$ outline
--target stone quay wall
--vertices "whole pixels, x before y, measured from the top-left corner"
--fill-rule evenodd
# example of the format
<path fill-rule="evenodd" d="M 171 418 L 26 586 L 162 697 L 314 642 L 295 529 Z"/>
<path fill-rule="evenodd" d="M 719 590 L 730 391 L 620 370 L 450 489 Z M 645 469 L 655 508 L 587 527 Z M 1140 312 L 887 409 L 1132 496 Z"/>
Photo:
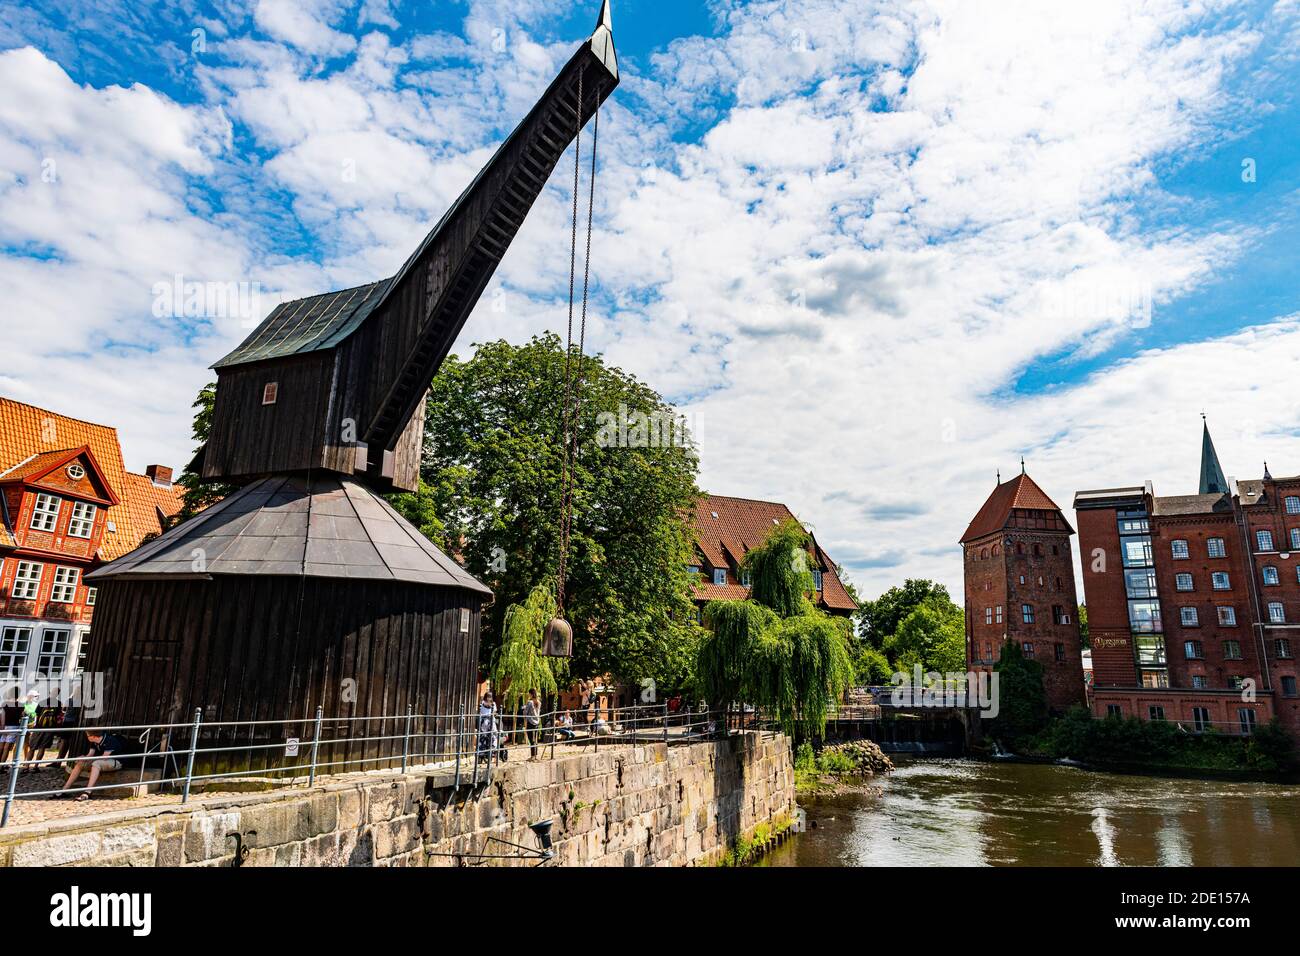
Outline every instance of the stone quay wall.
<path fill-rule="evenodd" d="M 495 837 L 530 848 L 539 845 L 528 824 L 550 818 L 556 865 L 589 866 L 707 865 L 718 862 L 738 839 L 750 839 L 761 826 L 778 827 L 795 816 L 794 773 L 789 739 L 783 735 L 749 732 L 724 740 L 674 744 L 613 744 L 528 762 L 514 753 L 485 786 L 453 788 L 453 775 L 445 769 L 392 773 L 376 771 L 327 778 L 313 787 L 246 794 L 196 796 L 185 806 L 169 803 L 0 830 L 0 866 L 232 866 L 238 845 L 246 848 L 242 866 L 379 866 L 532 865 L 536 859 L 478 860 L 476 855 L 516 851 L 487 838 Z"/>

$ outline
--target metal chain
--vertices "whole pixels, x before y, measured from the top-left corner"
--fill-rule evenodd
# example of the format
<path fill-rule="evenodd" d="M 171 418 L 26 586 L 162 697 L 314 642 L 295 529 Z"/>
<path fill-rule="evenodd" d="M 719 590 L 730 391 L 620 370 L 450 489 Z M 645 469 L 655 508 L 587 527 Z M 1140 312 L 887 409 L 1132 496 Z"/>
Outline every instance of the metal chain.
<path fill-rule="evenodd" d="M 583 123 L 584 83 L 585 67 L 579 70 L 575 124 L 575 149 L 571 225 L 571 253 L 567 328 L 564 369 L 563 436 L 561 483 L 561 507 L 559 537 L 559 556 L 557 574 L 557 614 L 563 616 L 567 573 L 567 557 L 571 519 L 572 447 L 576 423 L 571 421 L 571 408 L 575 383 L 571 371 L 572 357 L 574 304 L 580 173 L 581 131 Z"/>

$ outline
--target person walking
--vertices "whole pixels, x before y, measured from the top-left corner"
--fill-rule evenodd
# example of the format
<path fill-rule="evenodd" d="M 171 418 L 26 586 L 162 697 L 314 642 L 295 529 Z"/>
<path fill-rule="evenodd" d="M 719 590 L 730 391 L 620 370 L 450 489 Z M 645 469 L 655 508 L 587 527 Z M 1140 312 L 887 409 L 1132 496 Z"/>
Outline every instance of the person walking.
<path fill-rule="evenodd" d="M 541 711 L 540 702 L 537 689 L 531 689 L 527 700 L 524 705 L 525 731 L 530 748 L 530 759 L 535 759 L 538 755 L 540 735 Z"/>
<path fill-rule="evenodd" d="M 477 749 L 478 759 L 486 761 L 497 747 L 497 712 L 493 693 L 489 688 L 482 696 L 477 717 L 477 728 L 478 732 Z"/>

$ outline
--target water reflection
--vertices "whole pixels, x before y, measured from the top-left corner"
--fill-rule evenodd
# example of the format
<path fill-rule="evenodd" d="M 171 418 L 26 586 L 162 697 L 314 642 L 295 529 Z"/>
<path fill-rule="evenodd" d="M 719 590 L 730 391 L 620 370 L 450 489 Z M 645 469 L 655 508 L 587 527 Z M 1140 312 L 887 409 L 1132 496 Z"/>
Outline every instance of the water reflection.
<path fill-rule="evenodd" d="M 1120 866 L 1295 865 L 1300 862 L 1300 788 L 1293 785 L 1245 783 L 1104 774 L 1068 767 L 951 760 L 921 760 L 903 763 L 895 773 L 879 780 L 876 795 L 854 793 L 808 801 L 805 808 L 816 827 L 779 848 L 761 865 L 804 866 L 1031 865 Z"/>

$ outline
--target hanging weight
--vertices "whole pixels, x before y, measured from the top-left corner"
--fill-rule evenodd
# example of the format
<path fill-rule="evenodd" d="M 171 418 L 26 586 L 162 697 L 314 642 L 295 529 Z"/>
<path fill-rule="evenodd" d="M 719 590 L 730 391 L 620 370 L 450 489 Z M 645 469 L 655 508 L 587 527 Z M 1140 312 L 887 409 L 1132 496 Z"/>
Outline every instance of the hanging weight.
<path fill-rule="evenodd" d="M 567 658 L 572 656 L 572 626 L 561 617 L 555 617 L 548 624 L 545 630 L 543 649 L 546 656 Z"/>

